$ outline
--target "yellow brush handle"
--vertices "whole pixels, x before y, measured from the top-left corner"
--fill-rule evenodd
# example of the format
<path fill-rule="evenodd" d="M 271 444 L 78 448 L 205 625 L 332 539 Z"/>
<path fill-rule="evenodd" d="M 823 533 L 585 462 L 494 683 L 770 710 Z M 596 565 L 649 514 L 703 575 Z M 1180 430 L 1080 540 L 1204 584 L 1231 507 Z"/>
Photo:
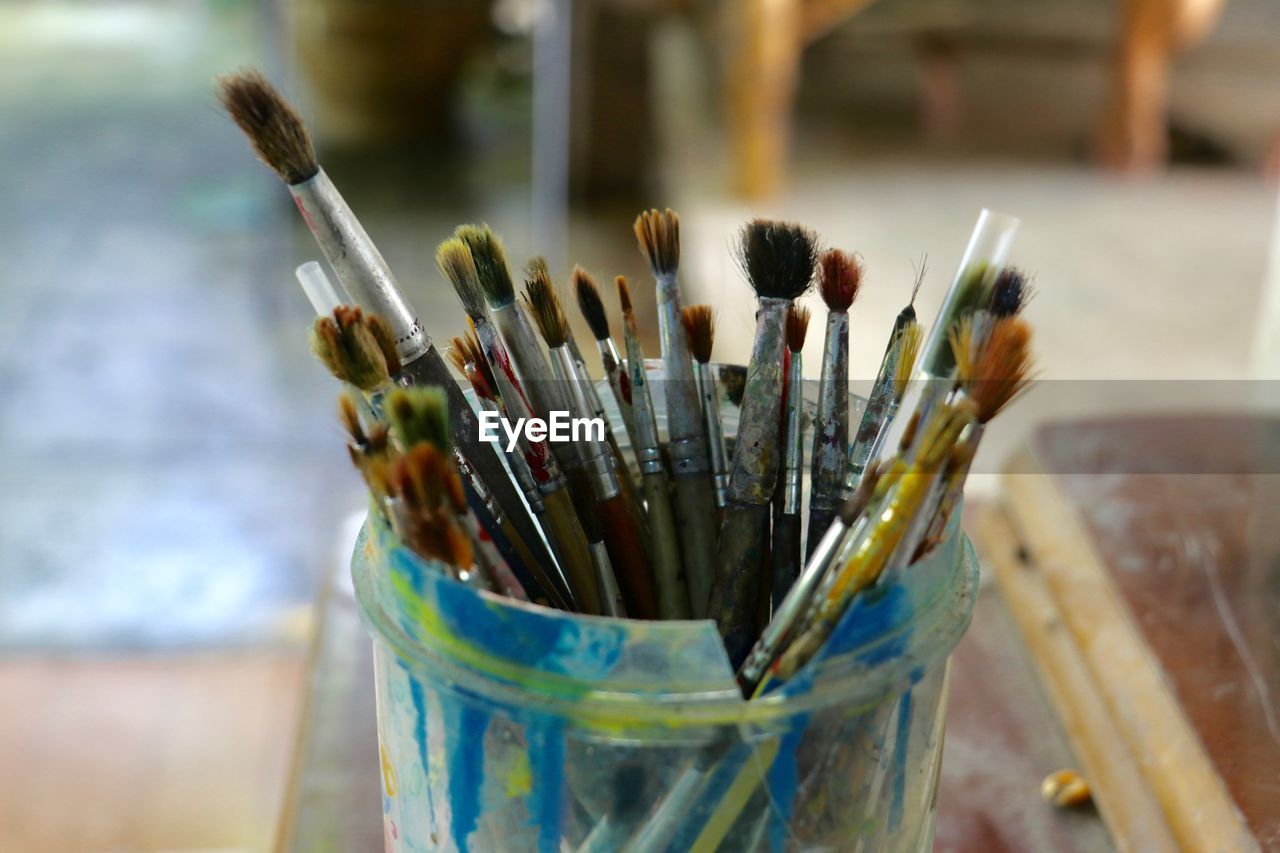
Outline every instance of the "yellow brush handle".
<path fill-rule="evenodd" d="M 603 614 L 602 604 L 585 533 L 574 511 L 573 504 L 567 489 L 561 488 L 543 496 L 545 511 L 543 518 L 547 526 L 568 580 L 582 612 L 595 615 Z"/>

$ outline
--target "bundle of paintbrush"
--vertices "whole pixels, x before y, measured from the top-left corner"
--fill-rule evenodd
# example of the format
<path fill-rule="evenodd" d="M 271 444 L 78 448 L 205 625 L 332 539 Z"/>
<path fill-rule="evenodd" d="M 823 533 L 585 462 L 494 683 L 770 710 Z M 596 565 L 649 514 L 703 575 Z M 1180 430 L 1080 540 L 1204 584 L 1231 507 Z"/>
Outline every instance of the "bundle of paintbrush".
<path fill-rule="evenodd" d="M 470 585 L 576 612 L 650 619 L 714 618 L 748 696 L 793 675 L 819 648 L 854 596 L 884 576 L 901 570 L 937 543 L 958 501 L 984 426 L 1022 389 L 1028 376 L 1027 329 L 1016 316 L 1027 295 L 1023 275 L 1002 265 L 1013 225 L 985 214 L 927 342 L 913 306 L 920 279 L 891 331 L 867 407 L 855 429 L 849 422 L 849 312 L 863 283 L 859 256 L 820 248 L 815 233 L 790 223 L 754 219 L 740 233 L 737 258 L 757 299 L 756 330 L 740 393 L 737 433 L 727 441 L 720 414 L 723 373 L 711 364 L 714 309 L 681 305 L 679 218 L 671 210 L 642 212 L 632 227 L 653 278 L 663 382 L 649 381 L 631 287 L 619 276 L 623 347 L 615 344 L 600 289 L 590 274 L 576 267 L 567 280 L 597 345 L 605 382 L 594 381 L 571 331 L 551 271 L 542 258 L 529 260 L 518 296 L 501 240 L 488 226 L 462 225 L 437 249 L 437 262 L 469 318 L 447 356 L 471 393 L 465 394 L 416 320 L 382 257 L 321 168 L 298 114 L 259 76 L 250 72 L 223 80 L 220 97 L 259 155 L 284 180 L 339 281 L 332 285 L 316 263 L 299 268 L 299 279 L 319 314 L 312 332 L 312 351 L 349 390 L 342 409 L 353 461 L 368 485 L 376 512 L 412 549 Z M 802 354 L 809 312 L 796 303 L 816 279 L 827 311 L 816 408 L 806 414 Z M 553 434 L 558 417 L 574 426 L 568 441 Z M 605 415 L 608 398 L 620 416 L 615 426 Z"/>

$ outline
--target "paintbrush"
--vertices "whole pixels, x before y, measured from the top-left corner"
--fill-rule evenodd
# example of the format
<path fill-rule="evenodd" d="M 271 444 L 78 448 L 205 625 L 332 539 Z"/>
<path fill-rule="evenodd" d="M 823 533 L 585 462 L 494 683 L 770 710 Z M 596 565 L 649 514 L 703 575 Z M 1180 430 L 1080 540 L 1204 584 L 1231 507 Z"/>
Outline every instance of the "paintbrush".
<path fill-rule="evenodd" d="M 819 289 L 828 311 L 811 456 L 810 503 L 808 526 L 808 554 L 812 552 L 844 499 L 845 478 L 849 461 L 848 393 L 849 309 L 858 296 L 863 274 L 863 267 L 859 256 L 832 249 L 822 254 L 819 264 Z"/>
<path fill-rule="evenodd" d="M 924 336 L 923 328 L 918 322 L 910 322 L 903 328 L 901 336 L 895 343 L 895 352 L 892 359 L 893 371 L 888 384 L 888 398 L 884 408 L 884 417 L 877 432 L 866 451 L 869 458 L 880 458 L 882 443 L 888 438 L 890 430 L 910 386 Z M 926 409 L 922 414 L 928 414 Z"/>
<path fill-rule="evenodd" d="M 642 534 L 622 491 L 601 426 L 595 433 L 588 426 L 585 438 L 577 442 L 584 456 L 584 464 L 595 499 L 595 525 L 586 524 L 589 537 L 597 532 L 604 541 L 616 586 L 621 591 L 626 613 L 634 618 L 649 619 L 658 618 L 652 571 L 642 539 Z M 583 386 L 590 379 L 578 375 L 576 363 L 566 344 L 567 319 L 553 287 L 543 276 L 534 275 L 526 280 L 524 301 L 548 348 L 553 369 L 567 395 L 569 416 L 590 423 L 591 399 Z"/>
<path fill-rule="evenodd" d="M 626 279 L 618 275 L 616 282 L 624 320 L 624 338 L 630 375 L 636 438 L 634 448 L 642 478 L 653 545 L 654 579 L 657 590 L 659 615 L 664 619 L 687 619 L 691 616 L 690 599 L 693 594 L 705 594 L 705 590 L 689 590 L 687 574 L 682 565 L 676 527 L 670 499 L 670 484 L 662 456 L 655 413 L 645 370 L 645 363 Z"/>
<path fill-rule="evenodd" d="M 538 519 L 559 562 L 561 575 L 572 590 L 578 606 L 583 612 L 599 614 L 604 612 L 595 579 L 597 571 L 590 552 L 588 539 L 575 511 L 564 477 L 546 440 L 530 440 L 526 430 L 518 430 L 517 440 L 521 452 L 538 487 L 544 509 Z M 484 291 L 475 260 L 468 245 L 456 237 L 443 242 L 437 247 L 436 258 L 439 268 L 453 286 L 476 334 L 482 353 L 481 361 L 489 366 L 495 392 L 502 403 L 508 423 L 527 422 L 535 413 L 498 330 L 491 321 L 486 307 Z"/>
<path fill-rule="evenodd" d="M 899 407 L 899 412 L 911 414 L 919 412 L 926 421 L 930 410 L 951 390 L 955 366 L 947 339 L 948 331 L 959 318 L 988 303 L 997 274 L 1004 264 L 1020 224 L 1017 218 L 985 209 L 980 214 L 956 273 L 930 330 L 921 347 L 921 353 L 914 376 Z M 905 418 L 898 416 L 888 423 L 874 456 L 881 459 L 891 456 L 905 427 Z"/>
<path fill-rule="evenodd" d="M 641 529 L 643 543 L 648 557 L 652 561 L 652 544 L 647 520 L 639 492 L 630 473 L 630 469 L 616 440 L 600 399 L 580 352 L 574 342 L 571 329 L 566 323 L 565 344 L 574 360 L 576 375 L 580 377 L 590 405 L 590 413 L 602 424 L 616 476 L 622 488 L 629 510 Z M 554 295 L 555 291 L 546 261 L 540 256 L 535 256 L 525 265 L 526 280 L 539 280 Z M 570 281 L 590 275 L 579 266 L 575 266 Z"/>
<path fill-rule="evenodd" d="M 779 470 L 778 454 L 785 316 L 792 301 L 804 293 L 811 283 L 817 254 L 816 235 L 800 226 L 757 219 L 745 225 L 737 247 L 741 265 L 758 298 L 757 327 L 748 371 L 732 465 L 727 506 L 721 532 L 709 613 L 716 621 L 730 659 L 735 668 L 743 662 L 755 639 L 753 630 L 760 574 L 769 562 L 764 548 L 769 522 L 769 505 Z"/>
<path fill-rule="evenodd" d="M 713 573 L 716 557 L 716 505 L 703 427 L 701 407 L 682 316 L 677 275 L 680 257 L 679 218 L 669 209 L 662 213 L 652 210 L 640 214 L 633 225 L 635 233 L 655 279 L 659 328 L 663 365 L 668 434 L 667 451 L 675 486 L 675 506 L 685 570 L 690 577 L 691 590 L 710 588 L 705 579 Z M 692 596 L 690 606 L 695 615 L 705 612 L 706 603 Z"/>
<path fill-rule="evenodd" d="M 401 366 L 394 379 L 401 384 L 435 386 L 447 390 L 454 445 L 477 471 L 489 473 L 503 470 L 495 448 L 480 440 L 476 415 L 401 292 L 388 265 L 326 173 L 319 166 L 308 131 L 295 109 L 256 71 L 246 71 L 219 79 L 218 97 L 232 119 L 247 136 L 256 154 L 288 187 L 303 218 L 340 281 L 367 310 L 384 318 L 392 331 Z M 550 550 L 524 504 L 514 483 L 507 478 L 495 478 L 490 486 L 503 515 L 540 562 L 554 564 Z"/>
<path fill-rule="evenodd" d="M 707 441 L 709 463 L 712 471 L 717 507 L 722 510 L 726 506 L 729 475 L 727 452 L 720 410 L 718 390 L 710 366 L 714 340 L 715 315 L 711 305 L 692 305 L 683 309 L 682 317 L 694 362 L 694 371 L 702 406 L 705 434 Z"/>
<path fill-rule="evenodd" d="M 407 467 L 407 474 L 418 496 L 429 495 L 434 487 L 431 480 L 438 480 L 449 500 L 443 506 L 448 507 L 470 542 L 475 571 L 490 590 L 520 600 L 529 600 L 524 587 L 476 516 L 469 508 L 462 477 L 449 458 L 451 451 L 446 398 L 443 390 L 434 388 L 396 388 L 386 396 L 386 410 L 393 437 L 403 449 L 401 460 Z M 421 499 L 405 505 L 411 509 L 422 504 Z M 393 471 L 392 482 L 397 484 L 397 472 Z M 438 520 L 430 517 L 427 524 L 433 524 Z M 435 456 L 427 454 L 424 450 L 431 450 Z"/>
<path fill-rule="evenodd" d="M 620 413 L 632 447 L 637 447 L 632 408 L 632 391 L 626 365 L 611 337 L 607 315 L 596 283 L 592 277 L 584 272 L 582 276 L 574 275 L 573 285 L 578 306 L 596 341 L 601 362 Z"/>
<path fill-rule="evenodd" d="M 792 304 L 785 321 L 785 336 L 789 358 L 784 406 L 782 494 L 780 502 L 775 502 L 771 540 L 772 562 L 770 600 L 774 610 L 780 605 L 798 576 L 801 562 L 801 509 L 803 458 L 803 361 L 801 352 L 811 314 L 807 308 Z"/>

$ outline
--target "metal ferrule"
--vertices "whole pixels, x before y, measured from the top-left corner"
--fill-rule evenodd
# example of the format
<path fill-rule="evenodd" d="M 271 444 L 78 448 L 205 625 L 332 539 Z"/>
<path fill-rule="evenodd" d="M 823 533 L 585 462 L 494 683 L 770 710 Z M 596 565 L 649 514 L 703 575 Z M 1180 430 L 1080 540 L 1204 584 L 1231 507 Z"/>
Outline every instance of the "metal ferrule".
<path fill-rule="evenodd" d="M 812 463 L 811 506 L 830 511 L 837 508 L 844 485 L 844 478 L 849 462 L 848 419 L 848 340 L 849 318 L 846 312 L 828 312 L 811 458 Z"/>
<path fill-rule="evenodd" d="M 575 338 L 571 334 L 565 341 L 575 361 L 578 375 L 589 379 L 590 375 Z M 603 405 L 596 390 L 594 382 L 588 381 L 587 390 L 593 413 L 604 421 L 608 430 L 608 423 Z"/>
<path fill-rule="evenodd" d="M 509 420 L 529 419 L 533 414 L 530 403 L 522 388 L 509 355 L 492 322 L 486 317 L 472 318 L 482 350 L 489 362 L 494 375 L 498 393 L 506 410 L 505 415 Z M 521 430 L 518 440 L 522 455 L 541 493 L 548 494 L 567 485 L 547 442 L 530 442 L 525 433 Z"/>
<path fill-rule="evenodd" d="M 664 470 L 655 411 L 647 377 L 642 349 L 636 336 L 629 327 L 623 337 L 628 356 L 627 362 L 632 398 L 632 413 L 636 446 L 634 451 L 641 474 L 657 473 Z"/>
<path fill-rule="evenodd" d="M 802 359 L 800 352 L 793 352 L 789 363 L 786 409 L 782 504 L 784 514 L 800 514 L 803 459 L 803 441 L 802 418 L 803 414 Z"/>
<path fill-rule="evenodd" d="M 397 351 L 403 364 L 412 362 L 427 351 L 431 343 L 402 294 L 388 265 L 363 227 L 326 173 L 321 169 L 313 178 L 289 187 L 300 212 L 336 275 L 362 307 L 386 320 L 396 338 Z"/>
<path fill-rule="evenodd" d="M 748 698 L 754 691 L 778 654 L 793 635 L 803 616 L 807 613 L 814 595 L 840 548 L 848 530 L 841 519 L 836 517 L 817 545 L 808 561 L 768 623 L 748 658 L 741 667 L 737 679 Z"/>
<path fill-rule="evenodd" d="M 668 449 L 674 476 L 681 477 L 701 474 L 710 470 L 703 432 L 701 407 L 693 372 L 693 365 L 681 312 L 678 281 L 674 275 L 659 277 L 656 283 L 657 308 L 662 356 L 669 442 Z"/>
<path fill-rule="evenodd" d="M 588 543 L 588 549 L 599 586 L 604 615 L 622 618 L 626 616 L 625 608 L 605 543 L 601 541 Z"/>
<path fill-rule="evenodd" d="M 781 413 L 782 355 L 784 344 L 784 319 L 791 300 L 765 297 L 760 299 L 757 315 L 757 326 L 739 418 L 739 431 L 735 446 L 727 498 L 730 503 L 763 506 L 771 500 L 779 468 L 777 440 Z"/>
<path fill-rule="evenodd" d="M 719 405 L 719 393 L 709 364 L 695 363 L 694 368 L 702 405 L 708 451 L 709 462 L 713 476 L 717 507 L 722 508 L 727 505 L 727 492 L 729 480 L 728 459 L 724 434 Z"/>
<path fill-rule="evenodd" d="M 606 500 L 618 495 L 621 489 L 613 467 L 612 454 L 606 441 L 589 438 L 577 444 L 597 499 Z M 569 399 L 568 411 L 573 418 L 591 417 L 590 401 L 584 386 L 587 379 L 577 376 L 576 361 L 565 345 L 549 349 L 554 372 L 562 384 Z"/>

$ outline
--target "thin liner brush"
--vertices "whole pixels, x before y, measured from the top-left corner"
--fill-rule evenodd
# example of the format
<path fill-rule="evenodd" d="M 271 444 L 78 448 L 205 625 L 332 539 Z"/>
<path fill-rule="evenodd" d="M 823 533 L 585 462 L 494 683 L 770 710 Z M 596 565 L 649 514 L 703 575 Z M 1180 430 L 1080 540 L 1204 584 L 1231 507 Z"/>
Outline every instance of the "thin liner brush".
<path fill-rule="evenodd" d="M 579 520 L 564 476 L 547 441 L 531 441 L 525 431 L 520 430 L 517 438 L 520 450 L 538 484 L 545 510 L 538 519 L 559 562 L 558 575 L 572 592 L 582 612 L 597 614 L 603 613 L 603 604 L 597 592 L 596 573 L 583 525 Z M 512 424 L 533 417 L 535 413 L 498 330 L 490 320 L 482 284 L 475 260 L 468 245 L 456 237 L 441 242 L 436 251 L 437 266 L 453 286 L 476 334 L 483 356 L 491 369 L 495 391 L 506 409 L 506 416 Z"/>
<path fill-rule="evenodd" d="M 760 574 L 768 565 L 767 540 L 771 499 L 779 470 L 778 452 L 785 317 L 792 302 L 810 287 L 817 253 L 814 233 L 795 225 L 756 219 L 744 226 L 739 242 L 739 261 L 758 298 L 757 326 L 742 403 L 739 432 L 734 451 L 727 506 L 721 532 L 710 609 L 724 641 L 730 661 L 736 668 L 746 657 L 754 641 L 754 624 Z"/>
<path fill-rule="evenodd" d="M 439 352 L 420 325 L 381 254 L 331 180 L 319 166 L 309 134 L 298 113 L 258 71 L 247 71 L 219 78 L 216 94 L 231 118 L 246 135 L 258 156 L 287 186 L 303 218 L 340 281 L 367 310 L 384 318 L 393 333 L 401 367 L 394 377 L 399 384 L 437 386 L 447 390 L 453 442 L 475 471 L 494 480 L 489 485 L 502 513 L 539 560 L 553 563 L 552 553 L 509 478 L 492 476 L 504 470 L 496 449 L 480 440 L 476 415 Z"/>
<path fill-rule="evenodd" d="M 859 293 L 863 275 L 863 267 L 859 256 L 831 248 L 820 257 L 819 290 L 828 311 L 811 456 L 811 480 L 807 551 L 811 554 L 843 500 L 844 482 L 849 460 L 848 392 L 849 310 Z"/>
<path fill-rule="evenodd" d="M 611 337 L 607 315 L 596 282 L 584 269 L 579 276 L 579 268 L 574 268 L 573 285 L 578 306 L 596 341 L 603 368 L 626 429 L 632 447 L 637 447 L 632 408 L 632 391 L 626 365 Z"/>
<path fill-rule="evenodd" d="M 686 573 L 691 577 L 691 589 L 710 588 L 707 577 L 713 573 L 716 559 L 716 504 L 703 428 L 701 408 L 682 316 L 677 275 L 680 257 L 679 217 L 668 208 L 664 213 L 654 209 L 640 214 L 632 226 L 655 280 L 668 430 L 668 453 L 675 485 L 675 504 Z M 705 612 L 707 603 L 692 597 L 690 605 L 695 616 Z"/>
<path fill-rule="evenodd" d="M 621 590 L 626 613 L 634 618 L 657 619 L 657 609 L 652 572 L 641 537 L 641 531 L 628 505 L 614 470 L 607 443 L 603 438 L 592 437 L 589 429 L 587 437 L 580 442 L 595 501 L 596 516 L 617 587 Z M 527 281 L 524 298 L 549 350 L 556 375 L 567 392 L 571 417 L 579 418 L 590 417 L 590 400 L 583 386 L 585 378 L 577 375 L 576 364 L 566 344 L 567 320 L 553 288 L 544 280 L 536 277 Z"/>
<path fill-rule="evenodd" d="M 866 467 L 877 438 L 896 412 L 893 408 L 895 383 L 894 378 L 897 373 L 905 335 L 919 336 L 919 326 L 914 304 L 927 270 L 927 259 L 922 262 L 913 285 L 910 301 L 897 316 L 865 409 L 849 453 L 849 465 L 845 475 L 844 494 L 851 494 Z M 907 332 L 914 327 L 917 332 Z"/>
<path fill-rule="evenodd" d="M 702 406 L 705 433 L 707 441 L 709 462 L 712 472 L 717 507 L 722 511 L 726 505 L 729 476 L 728 459 L 720 410 L 718 389 L 710 367 L 714 341 L 715 315 L 711 305 L 693 305 L 683 309 L 682 316 L 694 361 L 694 371 Z"/>
<path fill-rule="evenodd" d="M 803 461 L 803 366 L 802 351 L 810 317 L 809 309 L 792 305 L 786 318 L 786 341 L 789 357 L 786 397 L 784 405 L 785 421 L 783 436 L 783 469 L 781 502 L 775 503 L 771 543 L 772 557 L 771 588 L 770 598 L 773 610 L 779 607 L 799 574 L 801 562 L 801 496 Z"/>
<path fill-rule="evenodd" d="M 623 308 L 624 338 L 630 375 L 636 436 L 635 452 L 641 473 L 653 546 L 654 579 L 657 590 L 659 616 L 663 619 L 687 619 L 691 616 L 688 577 L 682 565 L 676 526 L 670 499 L 670 484 L 661 452 L 656 417 L 645 371 L 645 364 L 626 279 L 619 275 L 616 283 Z"/>

